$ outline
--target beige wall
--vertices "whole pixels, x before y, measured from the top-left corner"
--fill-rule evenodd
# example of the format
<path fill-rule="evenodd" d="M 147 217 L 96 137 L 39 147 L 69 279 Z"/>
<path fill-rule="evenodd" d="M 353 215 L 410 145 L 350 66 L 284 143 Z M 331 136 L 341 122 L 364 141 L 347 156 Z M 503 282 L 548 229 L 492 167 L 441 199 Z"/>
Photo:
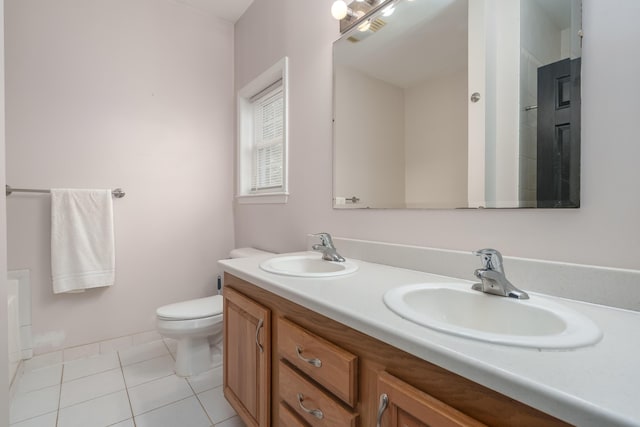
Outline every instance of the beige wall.
<path fill-rule="evenodd" d="M 11 186 L 27 188 L 73 187 L 88 188 L 124 188 L 127 197 L 114 200 L 116 243 L 116 285 L 110 288 L 91 290 L 83 294 L 53 295 L 50 278 L 50 198 L 45 195 L 13 195 L 7 199 L 9 263 L 10 269 L 27 268 L 31 270 L 34 339 L 36 352 L 98 341 L 155 328 L 155 309 L 162 304 L 214 294 L 217 273 L 216 260 L 225 257 L 233 246 L 232 190 L 233 88 L 233 25 L 205 13 L 170 0 L 10 0 L 6 1 L 7 154 L 7 181 Z"/>
<path fill-rule="evenodd" d="M 467 207 L 467 103 L 466 99 L 467 79 L 466 71 L 433 79 L 409 88 L 402 88 L 372 77 L 350 67 L 338 66 L 335 71 L 335 90 L 343 95 L 335 106 L 334 117 L 349 119 L 334 122 L 334 133 L 340 142 L 334 146 L 334 162 L 335 196 L 349 197 L 357 195 L 361 207 L 375 206 L 396 207 L 428 205 L 432 207 L 452 206 Z"/>
<path fill-rule="evenodd" d="M 240 87 L 280 57 L 288 55 L 290 59 L 291 96 L 290 137 L 290 197 L 287 205 L 236 205 L 235 215 L 236 241 L 238 245 L 252 245 L 279 251 L 297 250 L 305 247 L 305 233 L 327 231 L 339 236 L 463 250 L 494 246 L 507 255 L 636 269 L 640 269 L 640 193 L 637 188 L 640 177 L 640 146 L 637 142 L 637 118 L 640 114 L 637 100 L 628 94 L 640 92 L 640 57 L 633 55 L 640 36 L 640 11 L 634 0 L 583 1 L 585 39 L 583 52 L 582 207 L 574 210 L 460 210 L 410 211 L 388 210 L 332 210 L 331 205 L 332 169 L 331 156 L 331 99 L 332 77 L 331 44 L 338 36 L 338 25 L 330 16 L 331 0 L 256 0 L 236 25 L 236 87 Z"/>
<path fill-rule="evenodd" d="M 335 91 L 346 95 L 340 98 L 345 102 L 336 103 L 336 117 L 349 119 L 335 122 L 334 132 L 341 143 L 336 144 L 335 171 L 335 196 L 344 197 L 358 196 L 361 206 L 381 205 L 388 206 L 405 206 L 405 163 L 404 146 L 392 142 L 404 140 L 404 94 L 402 88 L 372 77 L 360 71 L 340 65 L 335 74 Z"/>
<path fill-rule="evenodd" d="M 405 137 L 406 181 L 406 205 L 424 205 L 433 201 L 439 201 L 432 207 L 466 207 L 468 194 L 467 185 L 467 135 L 468 131 L 467 120 L 467 75 L 465 71 L 432 79 L 405 90 Z"/>

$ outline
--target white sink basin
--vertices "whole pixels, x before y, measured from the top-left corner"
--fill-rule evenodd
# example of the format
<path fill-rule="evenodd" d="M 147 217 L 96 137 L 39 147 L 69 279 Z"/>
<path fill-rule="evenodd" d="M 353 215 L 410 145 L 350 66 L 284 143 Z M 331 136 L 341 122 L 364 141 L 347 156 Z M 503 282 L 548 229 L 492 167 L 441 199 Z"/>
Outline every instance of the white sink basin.
<path fill-rule="evenodd" d="M 328 277 L 344 275 L 355 272 L 358 268 L 356 264 L 348 260 L 341 262 L 331 262 L 322 259 L 322 254 L 311 254 L 284 256 L 273 257 L 260 264 L 260 268 L 268 272 L 281 275 L 291 276 L 316 278 L 321 277 Z"/>
<path fill-rule="evenodd" d="M 417 324 L 450 334 L 503 345 L 544 349 L 570 349 L 596 344 L 602 337 L 602 333 L 595 323 L 582 314 L 548 298 L 534 294 L 527 301 L 485 294 L 471 289 L 469 284 L 435 283 L 402 286 L 388 291 L 384 296 L 384 302 L 391 310 L 400 316 Z"/>

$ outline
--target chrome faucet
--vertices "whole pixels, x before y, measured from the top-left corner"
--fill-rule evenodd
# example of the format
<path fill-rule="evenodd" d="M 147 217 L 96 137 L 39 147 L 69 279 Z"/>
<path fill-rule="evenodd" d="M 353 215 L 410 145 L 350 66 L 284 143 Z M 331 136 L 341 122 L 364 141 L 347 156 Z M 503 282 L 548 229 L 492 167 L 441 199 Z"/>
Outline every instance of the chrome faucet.
<path fill-rule="evenodd" d="M 483 268 L 475 270 L 474 275 L 481 280 L 481 283 L 477 283 L 472 286 L 472 289 L 479 291 L 496 295 L 520 299 L 530 299 L 527 293 L 517 288 L 506 278 L 503 266 L 502 254 L 494 249 L 481 249 L 472 253 L 481 257 Z"/>
<path fill-rule="evenodd" d="M 322 259 L 329 261 L 344 262 L 345 258 L 338 254 L 331 237 L 330 233 L 318 233 L 313 235 L 320 238 L 322 244 L 314 244 L 312 247 L 313 250 L 322 252 L 323 254 Z"/>

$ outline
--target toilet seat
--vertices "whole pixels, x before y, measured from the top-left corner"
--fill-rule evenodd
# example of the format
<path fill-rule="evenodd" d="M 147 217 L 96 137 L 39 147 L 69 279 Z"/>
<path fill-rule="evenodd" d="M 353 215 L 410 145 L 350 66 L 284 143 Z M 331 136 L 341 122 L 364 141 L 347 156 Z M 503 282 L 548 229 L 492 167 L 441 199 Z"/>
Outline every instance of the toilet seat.
<path fill-rule="evenodd" d="M 160 307 L 155 311 L 158 319 L 170 321 L 181 321 L 203 319 L 221 315 L 223 311 L 223 297 L 219 295 L 195 299 L 171 304 Z"/>
<path fill-rule="evenodd" d="M 169 337 L 175 337 L 176 334 L 198 334 L 204 332 L 212 333 L 218 329 L 218 325 L 222 325 L 223 319 L 223 314 L 203 318 L 182 320 L 169 319 L 158 317 L 156 321 L 157 328 L 164 334 Z"/>

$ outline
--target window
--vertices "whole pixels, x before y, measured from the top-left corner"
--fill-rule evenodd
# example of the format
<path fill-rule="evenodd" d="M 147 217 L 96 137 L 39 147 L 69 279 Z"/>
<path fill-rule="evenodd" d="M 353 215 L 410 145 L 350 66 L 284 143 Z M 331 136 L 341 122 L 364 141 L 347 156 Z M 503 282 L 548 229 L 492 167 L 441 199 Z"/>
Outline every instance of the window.
<path fill-rule="evenodd" d="M 254 102 L 254 125 L 252 185 L 251 190 L 257 192 L 282 190 L 283 184 L 283 127 L 284 105 L 282 88 L 280 85 L 277 89 L 261 97 Z"/>
<path fill-rule="evenodd" d="M 238 92 L 238 188 L 236 197 L 239 203 L 286 203 L 288 194 L 287 165 L 287 58 L 285 57 Z"/>

